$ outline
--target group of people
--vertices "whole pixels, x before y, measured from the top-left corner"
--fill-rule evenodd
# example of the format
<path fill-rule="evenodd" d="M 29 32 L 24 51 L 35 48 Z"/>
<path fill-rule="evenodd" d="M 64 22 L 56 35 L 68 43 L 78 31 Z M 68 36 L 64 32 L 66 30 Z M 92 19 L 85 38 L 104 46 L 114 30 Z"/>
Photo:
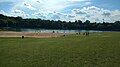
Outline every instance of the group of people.
<path fill-rule="evenodd" d="M 90 33 L 88 32 L 84 32 L 83 35 L 88 36 L 89 36 Z M 78 34 L 76 35 L 82 34 L 80 32 L 75 34 Z"/>
<path fill-rule="evenodd" d="M 88 36 L 89 36 L 90 33 L 88 32 L 84 32 L 83 35 Z M 75 34 L 78 34 L 76 35 L 82 34 L 80 32 Z M 26 37 L 22 36 L 22 40 L 23 39 Z M 65 37 L 66 35 L 67 34 L 62 35 Z M 55 33 L 55 31 L 51 32 L 54 33 Z M 57 33 L 59 33 L 58 30 Z"/>
<path fill-rule="evenodd" d="M 90 33 L 89 32 L 85 32 L 86 33 L 82 33 L 84 34 L 82 35 L 89 36 Z"/>

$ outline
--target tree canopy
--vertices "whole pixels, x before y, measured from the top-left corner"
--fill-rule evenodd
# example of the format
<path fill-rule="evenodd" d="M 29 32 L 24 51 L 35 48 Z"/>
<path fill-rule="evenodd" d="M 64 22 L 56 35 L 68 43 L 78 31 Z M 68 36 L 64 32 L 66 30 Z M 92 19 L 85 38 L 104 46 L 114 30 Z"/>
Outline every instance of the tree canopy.
<path fill-rule="evenodd" d="M 120 31 L 120 21 L 116 21 L 112 23 L 105 22 L 101 23 L 93 22 L 92 23 L 88 20 L 87 20 L 84 22 L 80 20 L 77 20 L 74 22 L 69 21 L 69 22 L 58 20 L 59 21 L 49 20 L 38 19 L 34 19 L 28 18 L 30 19 L 24 19 L 21 17 L 13 17 L 5 16 L 1 14 L 0 15 L 0 28 L 8 27 L 15 28 L 34 28 L 49 29 L 66 29 L 73 30 L 71 29 L 84 30 L 96 30 L 111 31 Z"/>

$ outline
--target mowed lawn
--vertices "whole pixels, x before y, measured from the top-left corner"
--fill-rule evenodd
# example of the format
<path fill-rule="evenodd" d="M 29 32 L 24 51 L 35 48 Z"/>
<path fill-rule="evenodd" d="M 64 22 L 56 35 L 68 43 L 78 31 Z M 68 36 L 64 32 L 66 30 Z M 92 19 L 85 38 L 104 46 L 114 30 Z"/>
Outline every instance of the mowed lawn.
<path fill-rule="evenodd" d="M 101 33 L 93 33 L 89 35 L 91 36 L 76 35 L 72 35 L 64 37 L 54 38 L 45 38 L 41 39 L 33 38 L 27 38 L 23 39 L 19 38 L 0 38 L 0 67 L 120 67 L 120 32 L 105 32 Z"/>

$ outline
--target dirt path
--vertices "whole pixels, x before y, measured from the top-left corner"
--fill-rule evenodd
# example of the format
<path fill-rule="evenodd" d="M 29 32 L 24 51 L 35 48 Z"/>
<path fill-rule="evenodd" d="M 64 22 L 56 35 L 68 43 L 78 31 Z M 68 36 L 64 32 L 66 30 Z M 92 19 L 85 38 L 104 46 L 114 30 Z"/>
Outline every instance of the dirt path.
<path fill-rule="evenodd" d="M 41 38 L 48 38 L 55 37 L 59 37 L 64 35 L 64 33 L 34 33 L 24 32 L 20 32 L 6 31 L 0 31 L 0 37 L 19 37 L 23 36 L 28 37 Z M 68 34 L 67 33 L 67 35 L 68 35 Z"/>

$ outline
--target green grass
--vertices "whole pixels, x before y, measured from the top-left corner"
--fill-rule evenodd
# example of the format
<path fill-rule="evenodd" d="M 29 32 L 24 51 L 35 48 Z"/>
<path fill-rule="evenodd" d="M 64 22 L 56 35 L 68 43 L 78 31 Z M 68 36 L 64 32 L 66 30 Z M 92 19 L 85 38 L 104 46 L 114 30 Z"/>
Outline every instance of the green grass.
<path fill-rule="evenodd" d="M 120 32 L 109 32 L 105 33 L 93 33 L 89 35 L 91 36 L 75 35 L 71 35 L 66 37 L 52 38 L 45 39 L 27 38 L 23 39 L 19 38 L 0 38 L 0 67 L 120 67 Z"/>

